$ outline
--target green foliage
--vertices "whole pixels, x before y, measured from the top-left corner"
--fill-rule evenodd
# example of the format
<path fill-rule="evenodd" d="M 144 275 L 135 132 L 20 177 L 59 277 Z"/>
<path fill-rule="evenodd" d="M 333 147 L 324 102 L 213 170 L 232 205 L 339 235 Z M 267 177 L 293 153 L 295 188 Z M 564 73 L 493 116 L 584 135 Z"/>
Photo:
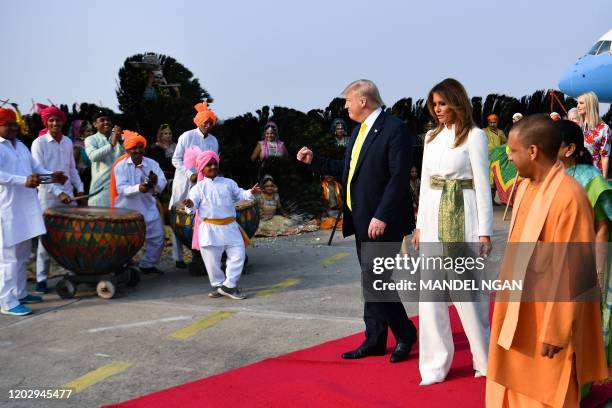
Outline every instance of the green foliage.
<path fill-rule="evenodd" d="M 148 72 L 142 68 L 133 66 L 130 61 L 141 62 L 144 54 L 138 54 L 127 58 L 119 72 L 119 87 L 116 92 L 120 108 L 124 115 L 122 124 L 126 128 L 137 131 L 147 138 L 149 142 L 154 142 L 157 130 L 161 124 L 166 123 L 172 127 L 175 138 L 185 131 L 194 127 L 192 120 L 195 115 L 194 105 L 201 101 L 213 102 L 209 93 L 201 87 L 199 82 L 188 69 L 171 57 L 163 55 L 156 54 L 161 63 L 163 74 L 169 84 L 179 84 L 179 94 L 172 88 L 153 85 L 157 97 L 153 99 L 143 98 L 148 79 Z"/>

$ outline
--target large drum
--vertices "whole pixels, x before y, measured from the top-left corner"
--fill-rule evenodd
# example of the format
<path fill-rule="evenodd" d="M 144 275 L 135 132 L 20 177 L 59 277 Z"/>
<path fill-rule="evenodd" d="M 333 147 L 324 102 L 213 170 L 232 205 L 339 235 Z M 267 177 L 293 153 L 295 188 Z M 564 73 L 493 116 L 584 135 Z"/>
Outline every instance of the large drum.
<path fill-rule="evenodd" d="M 47 232 L 42 239 L 43 244 L 51 256 L 63 267 L 77 274 L 90 275 L 99 275 L 115 273 L 123 267 L 140 249 L 144 245 L 146 228 L 144 217 L 139 212 L 121 208 L 83 207 L 57 206 L 46 210 L 44 216 Z"/>
<path fill-rule="evenodd" d="M 180 203 L 176 203 L 172 208 L 170 212 L 170 224 L 177 237 L 182 244 L 190 248 L 192 243 L 193 231 L 195 217 L 195 213 L 188 214 L 184 211 L 184 207 Z M 253 201 L 240 201 L 235 205 L 237 221 L 244 230 L 249 238 L 253 237 L 259 226 L 259 213 Z"/>

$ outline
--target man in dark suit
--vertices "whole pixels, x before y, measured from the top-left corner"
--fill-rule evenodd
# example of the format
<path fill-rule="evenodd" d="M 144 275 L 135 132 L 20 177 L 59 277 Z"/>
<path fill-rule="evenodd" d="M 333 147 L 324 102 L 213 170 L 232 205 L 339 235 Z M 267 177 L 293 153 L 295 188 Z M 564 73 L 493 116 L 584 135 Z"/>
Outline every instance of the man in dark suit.
<path fill-rule="evenodd" d="M 382 100 L 375 84 L 368 80 L 358 80 L 348 85 L 344 92 L 348 112 L 351 119 L 362 125 L 354 129 L 343 160 L 334 160 L 315 154 L 305 146 L 298 152 L 297 159 L 307 164 L 317 173 L 330 175 L 342 181 L 345 193 L 343 231 L 344 238 L 355 234 L 357 252 L 362 268 L 362 283 L 366 292 L 375 276 L 368 262 L 362 262 L 362 244 L 373 242 L 396 243 L 398 252 L 403 238 L 414 230 L 414 223 L 409 178 L 412 161 L 412 150 L 415 139 L 400 120 L 382 111 Z M 416 327 L 408 318 L 396 292 L 391 297 L 394 301 L 368 301 L 367 296 L 364 304 L 365 340 L 357 349 L 345 353 L 341 356 L 346 359 L 355 359 L 385 353 L 388 330 L 389 326 L 398 342 L 389 361 L 398 362 L 407 358 L 416 339 Z"/>

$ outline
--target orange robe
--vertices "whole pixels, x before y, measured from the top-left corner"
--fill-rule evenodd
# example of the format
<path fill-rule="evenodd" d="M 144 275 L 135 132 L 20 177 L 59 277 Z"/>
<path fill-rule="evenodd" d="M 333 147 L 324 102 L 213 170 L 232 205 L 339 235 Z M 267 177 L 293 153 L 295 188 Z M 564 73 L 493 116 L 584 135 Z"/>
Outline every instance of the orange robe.
<path fill-rule="evenodd" d="M 579 385 L 606 378 L 607 372 L 601 335 L 601 321 L 599 303 L 595 301 L 583 302 L 555 302 L 545 298 L 545 301 L 518 302 L 496 301 L 492 320 L 487 381 L 487 407 L 577 407 L 579 403 Z M 513 256 L 511 250 L 512 242 L 521 242 L 521 251 L 532 243 L 563 243 L 594 242 L 593 211 L 583 188 L 570 176 L 565 173 L 560 161 L 551 170 L 542 184 L 535 190 L 528 179 L 518 188 L 509 235 L 509 245 L 502 266 L 501 276 L 517 277 L 517 269 L 527 282 L 534 269 L 534 263 L 543 262 L 538 256 Z M 563 348 L 551 359 L 541 356 L 543 342 Z M 558 260 L 544 257 L 546 263 L 544 271 L 555 269 Z M 580 273 L 587 273 L 574 266 L 570 269 Z M 565 278 L 566 273 L 560 275 L 560 280 Z M 596 274 L 594 269 L 587 272 Z"/>

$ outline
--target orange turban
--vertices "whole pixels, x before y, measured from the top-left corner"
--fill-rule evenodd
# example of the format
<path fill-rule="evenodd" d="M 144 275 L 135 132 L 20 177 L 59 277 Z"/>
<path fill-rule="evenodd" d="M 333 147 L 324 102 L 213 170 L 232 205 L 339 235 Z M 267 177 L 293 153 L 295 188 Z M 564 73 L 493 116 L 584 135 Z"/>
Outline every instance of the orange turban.
<path fill-rule="evenodd" d="M 124 148 L 127 150 L 131 149 L 137 145 L 138 143 L 142 143 L 146 148 L 147 144 L 147 139 L 136 132 L 128 130 L 123 130 L 124 142 Z"/>
<path fill-rule="evenodd" d="M 12 110 L 10 109 L 0 108 L 0 125 L 5 125 L 9 122 L 11 121 L 15 121 L 16 123 L 17 116 L 16 118 L 16 113 Z"/>
<path fill-rule="evenodd" d="M 496 114 L 489 114 L 491 115 L 487 116 L 487 121 L 493 121 L 497 122 L 499 118 L 498 117 Z"/>
<path fill-rule="evenodd" d="M 193 120 L 195 125 L 199 127 L 208 120 L 211 120 L 215 125 L 217 120 L 216 116 L 214 112 L 208 108 L 208 104 L 206 102 L 202 102 L 195 105 L 194 107 L 197 113 Z"/>
<path fill-rule="evenodd" d="M 147 144 L 147 140 L 136 132 L 128 130 L 123 130 L 124 141 L 123 145 L 126 150 L 134 148 L 138 143 L 142 143 L 146 148 Z M 115 202 L 118 195 L 116 184 L 115 173 L 115 168 L 120 162 L 129 157 L 130 157 L 129 153 L 125 153 L 125 154 L 116 159 L 111 169 L 110 186 L 110 193 L 111 207 L 114 207 Z"/>

